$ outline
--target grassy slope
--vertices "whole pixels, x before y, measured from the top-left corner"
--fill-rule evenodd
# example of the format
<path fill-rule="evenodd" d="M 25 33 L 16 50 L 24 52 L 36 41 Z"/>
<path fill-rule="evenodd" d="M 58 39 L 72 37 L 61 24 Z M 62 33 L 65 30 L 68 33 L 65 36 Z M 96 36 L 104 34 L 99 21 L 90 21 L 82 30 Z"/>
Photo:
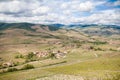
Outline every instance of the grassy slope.
<path fill-rule="evenodd" d="M 35 69 L 22 71 L 10 72 L 8 73 L 0 74 L 0 80 L 17 80 L 19 79 L 24 80 L 34 78 L 39 78 L 51 75 L 59 74 L 63 74 L 69 75 L 69 74 L 73 75 L 92 76 L 105 76 L 106 73 L 114 73 L 118 72 L 119 74 L 120 66 L 120 60 L 119 58 L 120 56 L 116 57 L 108 58 L 108 56 L 104 56 L 105 54 L 109 54 L 109 53 L 113 54 L 117 52 L 113 51 L 109 51 L 109 48 L 118 49 L 116 48 L 120 46 L 118 44 L 112 45 L 107 44 L 101 45 L 94 45 L 89 43 L 85 43 L 82 45 L 91 45 L 97 47 L 99 47 L 106 50 L 104 51 L 95 51 L 79 48 L 73 48 L 67 49 L 71 51 L 72 52 L 68 54 L 66 58 L 62 59 L 57 59 L 41 61 L 30 62 L 31 65 L 32 63 L 35 67 Z M 46 37 L 40 38 L 42 37 L 38 35 L 42 35 L 44 34 L 45 36 L 48 35 L 40 32 L 39 33 L 35 32 L 31 32 L 22 30 L 13 30 L 12 32 L 8 32 L 8 34 L 4 34 L 1 39 L 0 42 L 2 43 L 0 43 L 2 47 L 4 46 L 3 52 L 1 49 L 0 56 L 1 57 L 6 61 L 12 60 L 19 61 L 19 59 L 14 59 L 14 57 L 19 49 L 21 53 L 23 52 L 24 54 L 31 51 L 36 51 L 43 50 L 43 51 L 48 48 L 50 48 L 54 46 L 57 47 L 54 49 L 58 50 L 63 48 L 59 46 L 61 45 L 49 45 L 46 43 L 50 40 L 54 42 L 54 41 L 59 40 L 54 37 L 50 38 L 44 38 Z M 48 33 L 59 37 L 61 41 L 70 43 L 71 42 L 67 39 L 67 36 L 71 37 L 75 37 L 77 39 L 83 40 L 86 41 L 90 39 L 90 37 L 88 37 L 78 33 L 79 32 L 70 31 L 58 30 L 60 31 L 50 32 Z M 36 35 L 38 36 L 28 36 L 22 33 L 24 33 L 25 31 L 27 35 L 28 34 Z M 94 54 L 95 53 L 99 55 L 99 56 L 97 59 Z M 58 64 L 63 61 L 67 61 L 67 63 Z M 23 66 L 24 65 L 20 65 L 16 67 L 19 68 Z M 103 38 L 99 37 L 98 40 L 100 40 Z M 26 44 L 27 46 L 27 47 L 25 46 Z M 115 42 L 114 40 L 113 42 Z M 23 61 L 22 59 L 21 61 Z M 18 32 L 19 31 L 21 32 Z M 71 34 L 73 35 L 70 35 Z M 16 36 L 17 35 L 19 36 Z M 102 57 L 103 56 L 105 57 Z"/>
<path fill-rule="evenodd" d="M 119 69 L 120 71 L 120 62 L 119 64 L 120 60 L 119 57 L 115 57 L 111 58 L 106 58 L 106 59 L 104 58 L 94 59 L 79 63 L 69 65 L 65 65 L 65 64 L 61 66 L 60 65 L 56 66 L 51 67 L 53 68 L 48 67 L 41 69 L 43 68 L 37 68 L 30 70 L 21 71 L 13 72 L 8 73 L 0 74 L 0 80 L 18 80 L 19 77 L 22 80 L 30 79 L 31 78 L 35 78 L 48 77 L 57 74 L 75 75 L 87 76 L 87 77 L 89 76 L 90 78 L 90 76 L 105 77 L 105 73 L 106 75 L 108 74 L 112 74 L 116 73 L 120 74 Z"/>
<path fill-rule="evenodd" d="M 33 69 L 29 70 L 25 70 L 23 71 L 12 72 L 8 73 L 0 74 L 0 80 L 24 80 L 34 78 L 40 77 L 38 78 L 42 77 L 45 77 L 50 75 L 54 75 L 53 74 L 47 71 L 46 71 L 39 69 Z"/>
<path fill-rule="evenodd" d="M 19 78 L 22 80 L 38 78 L 44 77 L 48 76 L 46 77 L 50 78 L 50 76 L 58 74 L 69 75 L 74 75 L 88 77 L 95 76 L 100 77 L 104 77 L 108 74 L 120 74 L 119 69 L 120 71 L 120 63 L 119 63 L 120 61 L 119 56 L 115 57 L 108 57 L 110 58 L 102 57 L 93 59 L 83 60 L 81 58 L 81 61 L 84 61 L 82 62 L 75 62 L 75 60 L 73 57 L 70 58 L 72 59 L 74 60 L 74 61 L 74 62 L 69 61 L 69 59 L 70 57 L 69 58 L 63 59 L 52 60 L 48 60 L 36 62 L 29 63 L 32 64 L 36 67 L 35 69 L 22 71 L 12 72 L 1 74 L 0 75 L 0 80 L 17 80 Z M 57 64 L 55 63 L 60 63 L 61 61 L 65 61 L 63 60 L 68 60 L 68 62 L 63 64 Z M 78 59 L 76 57 L 76 61 L 80 59 Z M 73 55 L 69 54 L 71 55 L 69 56 L 74 56 Z M 77 55 L 75 54 L 74 54 L 75 56 Z M 83 57 L 85 57 L 84 55 Z M 54 65 L 51 65 L 52 64 Z"/>
<path fill-rule="evenodd" d="M 62 74 L 71 75 L 75 75 L 87 77 L 97 77 L 104 78 L 108 76 L 106 75 L 111 75 L 111 77 L 114 75 L 120 75 L 120 62 L 119 64 L 120 60 L 119 57 L 116 57 L 112 58 L 104 58 L 94 59 L 83 62 L 78 63 L 69 65 L 60 66 L 52 68 L 46 69 L 45 70 L 56 73 L 57 74 Z"/>
<path fill-rule="evenodd" d="M 97 71 L 102 70 L 100 71 L 104 70 L 119 71 L 120 69 L 120 62 L 119 64 L 120 60 L 119 58 L 100 58 L 98 59 L 94 59 L 83 62 L 82 62 L 75 64 L 64 66 L 53 68 L 47 70 L 49 70 L 54 72 L 70 74 L 79 73 L 81 71 L 95 71 L 99 70 Z"/>

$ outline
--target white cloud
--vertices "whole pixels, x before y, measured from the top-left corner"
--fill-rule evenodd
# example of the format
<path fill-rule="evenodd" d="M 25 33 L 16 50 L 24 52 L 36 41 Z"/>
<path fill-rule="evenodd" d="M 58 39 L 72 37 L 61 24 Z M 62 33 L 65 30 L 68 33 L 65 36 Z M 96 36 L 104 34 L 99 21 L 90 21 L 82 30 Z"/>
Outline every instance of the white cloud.
<path fill-rule="evenodd" d="M 66 1 L 62 0 L 10 0 L 8 1 L 4 1 L 0 2 L 0 21 L 13 22 L 23 22 L 40 23 L 60 23 L 69 24 L 73 22 L 85 23 L 108 24 L 119 24 L 120 26 L 120 18 L 119 20 L 120 14 L 119 9 L 114 9 L 104 10 L 98 11 L 96 7 L 102 5 L 106 3 L 106 1 L 102 0 L 70 0 Z M 117 1 L 113 4 L 118 5 L 119 3 L 119 1 Z M 84 16 L 86 13 L 90 15 L 87 16 Z M 81 16 L 82 14 L 83 16 Z"/>
<path fill-rule="evenodd" d="M 44 14 L 48 13 L 50 9 L 48 8 L 50 7 L 44 6 L 40 6 L 40 7 L 34 10 L 33 9 L 33 14 Z"/>
<path fill-rule="evenodd" d="M 109 24 L 109 25 L 113 24 L 116 25 L 114 24 L 119 25 L 120 25 L 119 21 L 120 23 L 120 17 L 119 19 L 120 15 L 119 12 L 120 14 L 119 10 L 103 10 L 105 11 L 101 11 L 100 13 L 95 13 L 90 16 L 78 18 L 74 18 L 73 17 L 72 22 L 81 22 L 87 24 L 92 24 L 90 23 L 95 24 Z"/>
<path fill-rule="evenodd" d="M 27 12 L 27 11 L 35 9 L 39 7 L 40 6 L 40 2 L 36 1 L 38 0 L 34 1 L 34 4 L 32 0 L 28 2 L 25 0 L 10 0 L 12 1 L 7 1 L 3 2 L 5 1 L 1 2 L 0 3 L 0 12 L 5 13 L 14 13 Z"/>
<path fill-rule="evenodd" d="M 70 1 L 72 2 L 68 2 L 61 4 L 61 8 L 65 10 L 66 9 L 70 9 L 76 11 L 91 11 L 95 6 L 92 2 L 88 1 L 83 2 L 79 1 Z"/>
<path fill-rule="evenodd" d="M 115 2 L 114 1 L 114 6 L 120 6 L 120 1 L 118 0 Z"/>
<path fill-rule="evenodd" d="M 17 13 L 26 9 L 25 7 L 25 3 L 23 3 L 23 1 L 21 5 L 21 1 L 19 1 L 13 0 L 15 1 L 10 1 L 6 3 L 7 2 L 1 2 L 0 5 L 0 12 L 6 12 L 13 13 Z"/>
<path fill-rule="evenodd" d="M 80 11 L 90 11 L 95 7 L 92 2 L 88 1 L 84 2 L 79 4 L 80 3 L 77 3 L 73 5 L 72 4 L 72 8 L 77 10 Z"/>

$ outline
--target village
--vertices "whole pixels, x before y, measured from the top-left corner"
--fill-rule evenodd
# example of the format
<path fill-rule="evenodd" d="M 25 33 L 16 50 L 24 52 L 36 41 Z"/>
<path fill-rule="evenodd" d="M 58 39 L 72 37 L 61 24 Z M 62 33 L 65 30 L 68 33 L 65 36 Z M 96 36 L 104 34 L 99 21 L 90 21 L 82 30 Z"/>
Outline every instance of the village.
<path fill-rule="evenodd" d="M 67 51 L 61 52 L 63 51 L 57 50 L 59 51 L 38 51 L 27 53 L 29 54 L 24 56 L 22 55 L 17 56 L 17 58 L 22 58 L 30 61 L 26 61 L 27 63 L 33 61 L 42 60 L 39 58 L 43 58 L 43 60 L 47 58 L 52 58 L 56 59 L 65 58 L 68 53 Z M 11 60 L 9 62 L 5 62 L 2 64 L 2 68 L 6 68 L 10 67 L 19 66 Z"/>

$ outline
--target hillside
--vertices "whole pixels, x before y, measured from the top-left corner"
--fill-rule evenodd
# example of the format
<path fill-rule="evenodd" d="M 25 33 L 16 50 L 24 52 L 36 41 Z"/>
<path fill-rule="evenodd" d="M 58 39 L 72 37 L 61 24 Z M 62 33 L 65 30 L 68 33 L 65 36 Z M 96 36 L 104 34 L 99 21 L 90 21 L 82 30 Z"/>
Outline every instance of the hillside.
<path fill-rule="evenodd" d="M 104 25 L 73 25 L 53 24 L 45 25 L 41 24 L 21 23 L 0 23 L 0 80 L 16 80 L 19 78 L 22 80 L 52 80 L 50 79 L 56 80 L 57 78 L 61 80 L 60 76 L 63 76 L 63 80 L 64 79 L 68 80 L 69 77 L 71 80 L 74 78 L 77 80 L 92 80 L 96 77 L 96 80 L 100 79 L 105 80 L 119 78 L 120 70 L 119 72 L 120 62 L 119 64 L 120 58 L 120 30 L 119 26 L 111 25 L 112 26 Z M 29 70 L 24 67 L 26 64 L 28 69 L 28 64 L 33 65 L 32 67 L 31 65 Z M 110 76 L 111 77 L 106 77 L 106 75 Z"/>

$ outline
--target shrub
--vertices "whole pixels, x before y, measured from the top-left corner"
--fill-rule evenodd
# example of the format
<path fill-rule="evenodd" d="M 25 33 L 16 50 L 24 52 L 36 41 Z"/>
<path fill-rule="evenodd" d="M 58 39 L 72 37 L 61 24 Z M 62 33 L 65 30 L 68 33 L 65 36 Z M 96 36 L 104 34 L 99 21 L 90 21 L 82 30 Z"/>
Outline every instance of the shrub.
<path fill-rule="evenodd" d="M 30 64 L 28 64 L 24 65 L 21 69 L 23 70 L 32 69 L 34 68 L 34 66 Z"/>
<path fill-rule="evenodd" d="M 94 47 L 92 46 L 90 46 L 90 49 L 94 49 Z"/>
<path fill-rule="evenodd" d="M 34 52 L 31 52 L 27 54 L 25 58 L 26 58 L 25 62 L 29 62 L 38 60 L 38 59 L 35 54 L 32 53 Z"/>
<path fill-rule="evenodd" d="M 96 48 L 93 50 L 98 51 L 104 51 L 100 48 Z"/>
<path fill-rule="evenodd" d="M 35 61 L 39 60 L 36 58 L 37 59 L 33 58 L 31 59 L 27 59 L 26 58 L 25 63 Z"/>
<path fill-rule="evenodd" d="M 21 53 L 20 55 L 16 55 L 15 58 L 24 58 L 24 57 Z"/>
<path fill-rule="evenodd" d="M 8 67 L 7 72 L 11 72 L 19 70 L 16 68 L 9 68 Z"/>
<path fill-rule="evenodd" d="M 17 62 L 12 63 L 15 65 L 13 66 L 17 66 L 21 63 Z"/>
<path fill-rule="evenodd" d="M 116 50 L 111 48 L 108 50 L 113 51 L 118 51 Z"/>
<path fill-rule="evenodd" d="M 4 68 L 3 67 L 1 63 L 0 65 L 0 69 Z"/>
<path fill-rule="evenodd" d="M 19 55 L 16 55 L 15 57 L 16 59 L 19 58 Z"/>
<path fill-rule="evenodd" d="M 48 58 L 52 58 L 52 59 L 56 58 L 55 54 L 54 53 L 50 53 L 48 57 Z"/>
<path fill-rule="evenodd" d="M 36 55 L 33 54 L 33 52 L 30 52 L 26 57 L 28 58 L 26 59 L 31 59 L 32 58 Z"/>
<path fill-rule="evenodd" d="M 107 42 L 96 41 L 94 42 L 90 42 L 96 45 L 108 44 L 107 43 Z"/>

